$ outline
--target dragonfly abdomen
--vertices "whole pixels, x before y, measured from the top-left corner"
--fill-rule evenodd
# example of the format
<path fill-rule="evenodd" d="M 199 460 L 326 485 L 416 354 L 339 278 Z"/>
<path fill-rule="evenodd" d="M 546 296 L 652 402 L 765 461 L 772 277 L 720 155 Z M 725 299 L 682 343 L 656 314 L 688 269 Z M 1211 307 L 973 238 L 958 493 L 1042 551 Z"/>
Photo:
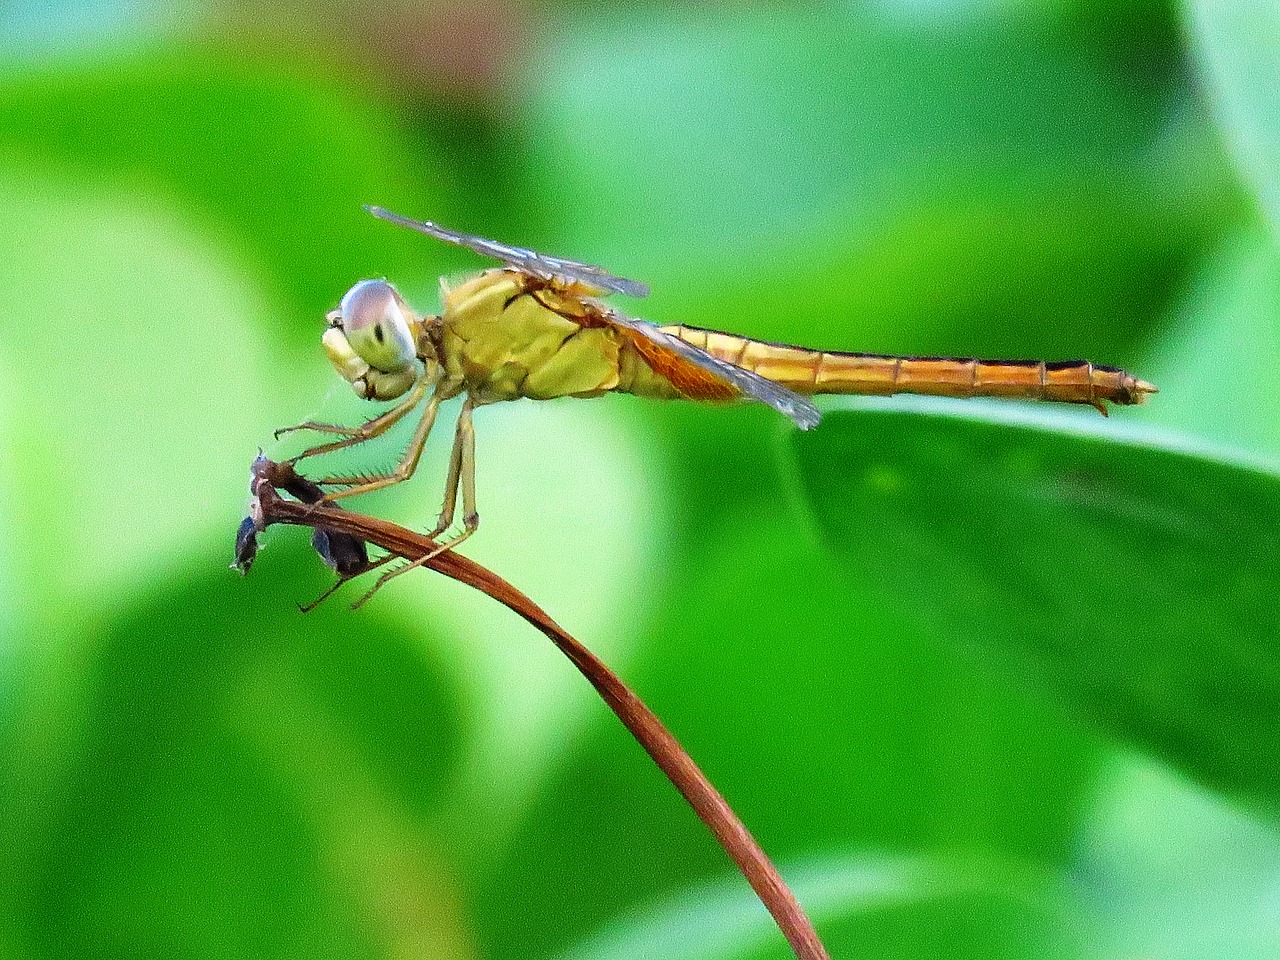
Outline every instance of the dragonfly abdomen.
<path fill-rule="evenodd" d="M 1094 405 L 1105 412 L 1104 401 L 1124 405 L 1138 404 L 1157 388 L 1120 369 L 1084 361 L 983 360 L 975 358 L 915 357 L 821 351 L 762 341 L 686 326 L 664 328 L 670 333 L 721 358 L 803 394 L 887 395 L 909 393 L 955 397 L 1001 397 Z"/>

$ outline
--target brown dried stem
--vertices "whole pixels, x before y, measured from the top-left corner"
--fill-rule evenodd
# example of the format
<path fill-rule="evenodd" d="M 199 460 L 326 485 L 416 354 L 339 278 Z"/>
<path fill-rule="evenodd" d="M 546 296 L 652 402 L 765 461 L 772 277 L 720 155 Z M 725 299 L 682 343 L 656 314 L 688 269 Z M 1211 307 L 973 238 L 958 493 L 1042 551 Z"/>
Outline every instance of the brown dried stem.
<path fill-rule="evenodd" d="M 544 633 L 582 673 L 709 828 L 768 909 L 799 960 L 830 960 L 814 927 L 766 854 L 686 751 L 649 708 L 600 659 L 570 635 L 528 597 L 488 569 L 456 553 L 446 551 L 423 565 L 487 594 Z M 257 532 L 276 522 L 325 530 L 331 541 L 336 532 L 339 544 L 361 547 L 365 541 L 412 562 L 434 551 L 434 541 L 395 524 L 315 502 L 321 495 L 319 488 L 294 472 L 291 466 L 260 458 L 254 464 L 252 523 Z M 238 548 L 238 565 L 244 570 L 252 560 L 255 544 L 246 522 Z M 359 573 L 328 560 L 344 579 Z M 281 498 L 276 488 L 284 490 L 304 502 Z"/>

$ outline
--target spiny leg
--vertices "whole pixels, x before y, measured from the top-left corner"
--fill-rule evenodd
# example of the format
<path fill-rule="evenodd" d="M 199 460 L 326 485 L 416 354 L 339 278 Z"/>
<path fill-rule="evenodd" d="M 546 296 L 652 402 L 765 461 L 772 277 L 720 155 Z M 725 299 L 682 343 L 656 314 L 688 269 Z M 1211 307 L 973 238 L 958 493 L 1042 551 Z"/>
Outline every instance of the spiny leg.
<path fill-rule="evenodd" d="M 463 518 L 464 530 L 462 534 L 446 545 L 445 549 L 452 549 L 473 534 L 479 527 L 479 518 L 476 502 L 475 471 L 475 438 L 471 407 L 464 407 L 466 435 L 462 451 L 462 462 L 461 477 L 464 514 Z"/>
<path fill-rule="evenodd" d="M 454 517 L 462 463 L 465 432 L 462 428 L 462 413 L 455 428 L 455 434 L 450 458 L 442 507 L 436 527 L 426 536 L 434 541 L 452 526 Z M 471 404 L 470 396 L 464 403 L 464 407 Z M 469 421 L 469 409 L 467 415 Z"/>
<path fill-rule="evenodd" d="M 305 604 L 299 604 L 299 611 L 304 614 L 310 612 L 321 604 L 346 583 L 355 578 L 382 566 L 394 558 L 395 554 L 388 555 L 370 563 L 367 567 L 355 574 L 340 574 L 334 583 L 323 592 L 314 600 Z"/>
<path fill-rule="evenodd" d="M 459 416 L 455 434 L 454 453 L 451 462 L 445 500 L 440 520 L 444 530 L 451 525 L 456 501 L 457 485 L 461 483 L 464 514 L 463 531 L 420 558 L 382 574 L 369 591 L 352 605 L 357 608 L 366 602 L 391 579 L 428 562 L 444 552 L 454 549 L 467 539 L 478 529 L 479 518 L 476 506 L 475 481 L 475 441 L 472 413 L 475 403 L 468 395 Z"/>
<path fill-rule="evenodd" d="M 454 395 L 457 387 L 451 383 L 438 386 L 427 401 L 421 419 L 409 444 L 397 466 L 387 474 L 372 476 L 336 476 L 314 481 L 321 485 L 342 485 L 348 488 L 327 493 L 321 502 L 328 502 L 355 495 L 371 492 L 400 483 L 412 476 L 418 465 L 425 443 L 434 423 L 440 403 Z"/>
<path fill-rule="evenodd" d="M 311 447 L 286 462 L 293 465 L 305 458 L 352 446 L 380 436 L 412 410 L 420 401 L 432 384 L 431 380 L 424 375 L 416 381 L 403 400 L 389 410 L 357 427 L 345 427 L 309 421 L 275 431 L 276 439 L 286 434 L 304 429 L 342 435 L 344 439 Z"/>
<path fill-rule="evenodd" d="M 306 430 L 323 433 L 335 434 L 346 437 L 351 437 L 361 434 L 377 425 L 393 423 L 420 399 L 426 386 L 420 388 L 416 382 L 415 387 L 393 408 L 357 427 L 350 427 L 313 421 L 308 421 L 275 430 L 273 435 L 277 440 L 286 434 Z"/>

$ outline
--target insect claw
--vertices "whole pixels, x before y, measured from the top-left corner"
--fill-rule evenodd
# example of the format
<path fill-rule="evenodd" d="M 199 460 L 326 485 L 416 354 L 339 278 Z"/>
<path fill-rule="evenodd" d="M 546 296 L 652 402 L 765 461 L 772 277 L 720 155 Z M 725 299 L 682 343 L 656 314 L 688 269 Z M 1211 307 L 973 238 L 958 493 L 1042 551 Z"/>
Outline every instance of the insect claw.
<path fill-rule="evenodd" d="M 319 595 L 315 600 L 308 603 L 298 603 L 299 612 L 305 614 L 310 612 L 316 608 L 333 594 L 339 588 L 346 582 L 346 578 L 339 578 L 334 584 Z"/>

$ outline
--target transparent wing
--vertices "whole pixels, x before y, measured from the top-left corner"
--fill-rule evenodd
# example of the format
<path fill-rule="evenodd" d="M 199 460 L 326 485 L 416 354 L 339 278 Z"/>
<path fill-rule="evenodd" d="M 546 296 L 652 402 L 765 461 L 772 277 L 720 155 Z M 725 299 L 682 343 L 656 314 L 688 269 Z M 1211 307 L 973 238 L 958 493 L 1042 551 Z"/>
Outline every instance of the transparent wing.
<path fill-rule="evenodd" d="M 792 419 L 802 429 L 809 429 L 817 425 L 821 418 L 820 411 L 809 399 L 760 375 L 717 358 L 709 353 L 666 332 L 649 322 L 624 315 L 612 310 L 604 310 L 601 315 L 609 322 L 639 334 L 730 383 L 748 397 L 764 403 Z"/>
<path fill-rule="evenodd" d="M 482 255 L 495 258 L 520 271 L 546 281 L 571 281 L 581 283 L 601 293 L 616 293 L 638 298 L 647 297 L 650 288 L 642 282 L 613 276 L 599 267 L 543 254 L 524 248 L 511 246 L 476 236 L 454 231 L 429 221 L 419 221 L 404 217 L 377 206 L 366 205 L 365 209 L 373 215 L 385 220 L 467 248 Z"/>

